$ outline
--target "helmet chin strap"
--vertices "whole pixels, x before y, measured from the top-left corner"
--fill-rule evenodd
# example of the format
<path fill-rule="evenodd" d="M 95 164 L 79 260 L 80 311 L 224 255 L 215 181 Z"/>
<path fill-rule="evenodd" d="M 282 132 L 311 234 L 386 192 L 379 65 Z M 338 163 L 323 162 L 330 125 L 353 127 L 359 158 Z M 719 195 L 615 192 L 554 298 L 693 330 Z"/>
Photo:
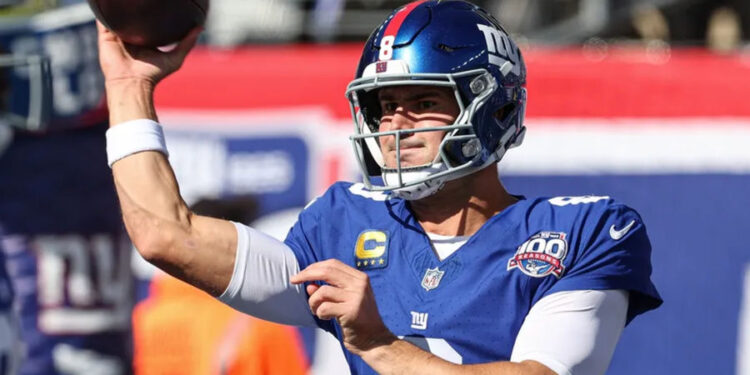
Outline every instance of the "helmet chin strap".
<path fill-rule="evenodd" d="M 383 169 L 382 175 L 383 181 L 386 186 L 390 186 L 409 185 L 410 183 L 424 179 L 432 175 L 446 170 L 446 166 L 441 162 L 437 162 L 427 166 L 416 168 L 412 170 L 402 170 L 401 174 L 401 182 L 399 185 L 399 172 L 395 169 Z M 394 189 L 391 194 L 395 197 L 407 200 L 418 200 L 432 195 L 441 189 L 445 183 L 448 177 L 440 177 L 412 185 Z"/>

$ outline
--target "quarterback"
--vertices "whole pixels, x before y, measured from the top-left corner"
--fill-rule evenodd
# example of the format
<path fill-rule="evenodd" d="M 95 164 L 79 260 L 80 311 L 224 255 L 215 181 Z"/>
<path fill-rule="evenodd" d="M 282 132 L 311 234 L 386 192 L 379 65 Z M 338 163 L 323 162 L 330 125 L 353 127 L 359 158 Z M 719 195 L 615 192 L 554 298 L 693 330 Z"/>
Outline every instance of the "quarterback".
<path fill-rule="evenodd" d="M 278 323 L 319 326 L 340 340 L 352 373 L 415 374 L 604 374 L 623 328 L 636 316 L 662 303 L 650 279 L 650 246 L 643 221 L 634 210 L 606 196 L 532 198 L 509 194 L 501 184 L 496 165 L 507 149 L 521 144 L 525 133 L 526 71 L 520 50 L 494 18 L 478 7 L 462 1 L 419 1 L 408 4 L 394 11 L 367 40 L 356 74 L 347 91 L 356 130 L 351 139 L 363 176 L 363 183 L 336 183 L 302 212 L 283 243 L 245 225 L 192 214 L 180 197 L 152 100 L 155 84 L 179 68 L 201 31 L 196 29 L 169 53 L 129 46 L 99 25 L 100 61 L 105 75 L 112 128 L 107 133 L 108 154 L 127 229 L 140 253 L 151 262 L 243 312 Z"/>

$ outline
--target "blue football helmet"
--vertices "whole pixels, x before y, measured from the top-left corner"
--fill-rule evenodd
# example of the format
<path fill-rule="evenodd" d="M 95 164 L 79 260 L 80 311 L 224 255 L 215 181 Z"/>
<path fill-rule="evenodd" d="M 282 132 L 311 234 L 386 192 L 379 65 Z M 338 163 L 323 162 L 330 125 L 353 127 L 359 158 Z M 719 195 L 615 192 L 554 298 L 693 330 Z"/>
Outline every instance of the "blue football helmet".
<path fill-rule="evenodd" d="M 95 18 L 85 2 L 78 0 L 47 2 L 24 0 L 0 0 L 0 123 L 27 131 L 52 131 L 91 125 L 105 121 L 107 116 L 104 92 L 103 77 L 98 64 L 97 37 Z"/>
<path fill-rule="evenodd" d="M 519 49 L 495 18 L 479 7 L 463 1 L 422 0 L 410 3 L 396 10 L 375 30 L 366 43 L 354 80 L 349 84 L 346 95 L 349 100 L 355 125 L 355 134 L 351 137 L 356 157 L 363 174 L 363 180 L 368 189 L 376 191 L 390 191 L 393 195 L 411 200 L 420 199 L 435 193 L 447 182 L 470 174 L 498 162 L 509 148 L 520 145 L 525 132 L 524 121 L 526 98 L 526 69 Z M 452 88 L 460 111 L 455 123 L 447 126 L 387 131 L 379 131 L 381 110 L 376 91 L 384 86 L 429 85 Z M 423 131 L 439 131 L 446 132 L 435 159 L 427 165 L 402 167 L 400 149 L 396 150 L 397 167 L 386 167 L 378 140 L 379 136 L 395 136 L 397 146 L 402 136 Z"/>

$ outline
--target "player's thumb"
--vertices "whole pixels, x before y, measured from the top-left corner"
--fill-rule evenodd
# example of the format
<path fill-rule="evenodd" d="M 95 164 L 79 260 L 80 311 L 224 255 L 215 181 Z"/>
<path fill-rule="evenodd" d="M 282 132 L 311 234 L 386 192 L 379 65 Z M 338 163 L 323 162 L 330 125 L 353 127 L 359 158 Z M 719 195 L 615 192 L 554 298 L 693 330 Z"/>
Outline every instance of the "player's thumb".
<path fill-rule="evenodd" d="M 174 49 L 168 53 L 179 61 L 179 66 L 181 66 L 185 58 L 195 45 L 201 33 L 204 29 L 201 25 L 191 30 L 186 37 L 181 40 Z"/>

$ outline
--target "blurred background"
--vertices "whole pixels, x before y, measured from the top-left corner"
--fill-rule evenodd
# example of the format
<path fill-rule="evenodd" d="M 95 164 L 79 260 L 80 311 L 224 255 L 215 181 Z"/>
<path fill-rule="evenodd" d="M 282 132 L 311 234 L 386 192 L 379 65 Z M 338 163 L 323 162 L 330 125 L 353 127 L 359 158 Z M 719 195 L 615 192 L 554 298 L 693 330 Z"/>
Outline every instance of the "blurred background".
<path fill-rule="evenodd" d="M 746 0 L 476 0 L 498 18 L 521 47 L 528 69 L 527 137 L 523 146 L 508 153 L 498 168 L 510 192 L 528 196 L 609 195 L 639 210 L 647 225 L 653 245 L 653 280 L 666 302 L 660 309 L 635 319 L 624 332 L 608 374 L 711 374 L 750 375 L 750 248 L 745 237 L 750 231 L 750 3 Z M 325 333 L 273 325 L 243 316 L 147 265 L 126 246 L 110 245 L 116 255 L 102 262 L 102 232 L 115 244 L 122 235 L 111 185 L 104 158 L 103 132 L 92 124 L 101 122 L 102 93 L 91 30 L 93 15 L 81 1 L 36 0 L 0 10 L 0 49 L 17 57 L 34 51 L 51 57 L 53 104 L 57 117 L 86 126 L 64 126 L 43 132 L 18 131 L 0 138 L 7 148 L 0 156 L 0 220 L 8 270 L 15 284 L 29 359 L 23 374 L 282 374 L 347 374 L 338 343 Z M 359 179 L 348 138 L 354 129 L 343 91 L 353 76 L 365 38 L 392 10 L 406 2 L 391 0 L 212 0 L 206 31 L 180 71 L 161 84 L 155 96 L 161 122 L 166 126 L 169 154 L 186 200 L 196 211 L 248 223 L 283 239 L 300 209 L 335 181 Z M 5 90 L 6 112 L 26 107 L 12 87 Z M 24 70 L 6 69 L 2 72 L 12 84 L 31 79 Z M 57 301 L 40 280 L 54 280 L 63 289 Z M 30 228 L 40 215 L 59 218 L 43 228 Z M 95 305 L 106 324 L 86 325 Z M 93 302 L 79 297 L 81 287 L 97 296 Z M 100 266 L 75 268 L 73 258 Z M 82 207 L 101 214 L 80 218 Z M 70 326 L 78 319 L 75 333 L 61 328 Z"/>

